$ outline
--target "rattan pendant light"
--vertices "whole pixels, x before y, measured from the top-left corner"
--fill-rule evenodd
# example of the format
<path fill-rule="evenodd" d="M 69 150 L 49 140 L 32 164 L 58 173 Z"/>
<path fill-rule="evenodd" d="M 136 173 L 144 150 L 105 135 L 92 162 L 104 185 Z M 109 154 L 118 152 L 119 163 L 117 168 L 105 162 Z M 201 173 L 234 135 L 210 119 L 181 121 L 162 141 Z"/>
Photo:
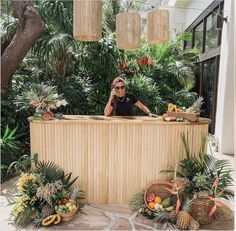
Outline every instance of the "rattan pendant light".
<path fill-rule="evenodd" d="M 141 19 L 139 14 L 135 12 L 127 12 L 123 13 L 120 13 L 116 15 L 116 36 L 117 46 L 118 48 L 126 50 L 139 48 L 141 44 Z"/>
<path fill-rule="evenodd" d="M 169 12 L 166 10 L 154 10 L 147 13 L 147 40 L 148 44 L 161 43 L 168 41 L 169 37 Z"/>
<path fill-rule="evenodd" d="M 102 37 L 102 0 L 74 0 L 73 9 L 73 35 L 74 39 L 84 41 L 97 41 L 101 39 Z"/>

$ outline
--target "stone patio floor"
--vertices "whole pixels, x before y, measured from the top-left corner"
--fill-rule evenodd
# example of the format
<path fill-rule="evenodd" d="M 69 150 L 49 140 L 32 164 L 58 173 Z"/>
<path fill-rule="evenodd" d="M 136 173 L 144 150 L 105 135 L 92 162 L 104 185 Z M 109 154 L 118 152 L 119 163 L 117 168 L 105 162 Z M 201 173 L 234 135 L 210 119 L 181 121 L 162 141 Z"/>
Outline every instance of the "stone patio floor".
<path fill-rule="evenodd" d="M 6 197 L 11 189 L 17 178 L 14 178 L 10 180 L 1 184 L 0 209 L 0 229 L 5 231 L 6 230 L 73 230 L 176 230 L 176 227 L 174 225 L 166 223 L 165 224 L 155 223 L 151 220 L 150 220 L 135 212 L 130 211 L 128 205 L 102 204 L 85 204 L 72 221 L 68 222 L 63 222 L 58 225 L 53 225 L 46 228 L 44 227 L 36 228 L 32 225 L 22 228 L 14 226 L 9 220 L 9 216 L 11 208 L 10 206 L 7 206 L 7 201 Z M 208 225 L 201 226 L 201 230 L 234 230 L 234 219 L 229 221 L 215 221 Z"/>

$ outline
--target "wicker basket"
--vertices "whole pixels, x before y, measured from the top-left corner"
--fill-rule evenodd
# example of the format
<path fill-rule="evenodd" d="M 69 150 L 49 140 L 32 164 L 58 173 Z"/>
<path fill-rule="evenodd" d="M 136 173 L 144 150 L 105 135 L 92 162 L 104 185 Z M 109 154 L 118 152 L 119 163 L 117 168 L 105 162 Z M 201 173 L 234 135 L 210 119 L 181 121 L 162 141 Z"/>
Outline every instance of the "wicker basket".
<path fill-rule="evenodd" d="M 196 113 L 192 113 L 178 112 L 166 112 L 168 116 L 173 116 L 177 118 L 181 118 L 181 117 L 191 122 L 195 122 L 199 120 L 200 114 Z"/>
<path fill-rule="evenodd" d="M 193 200 L 193 203 L 191 207 L 191 216 L 201 224 L 201 225 L 208 224 L 212 223 L 214 219 L 213 220 L 213 216 L 209 217 L 210 210 L 211 210 L 214 205 L 214 202 L 206 198 L 197 198 Z"/>
<path fill-rule="evenodd" d="M 148 205 L 148 201 L 146 199 L 148 194 L 150 193 L 154 193 L 154 194 L 159 196 L 163 199 L 169 197 L 170 197 L 173 202 L 176 203 L 177 199 L 176 195 L 174 195 L 167 191 L 165 188 L 170 188 L 168 187 L 170 186 L 163 182 L 152 183 L 145 191 L 144 194 L 144 200 L 145 204 L 149 210 L 154 211 L 156 210 L 151 208 Z M 183 197 L 179 196 L 181 202 L 182 202 L 182 198 Z"/>
<path fill-rule="evenodd" d="M 76 209 L 70 212 L 66 213 L 61 213 L 57 211 L 57 214 L 61 216 L 63 222 L 64 221 L 69 221 L 73 219 L 78 209 L 78 205 L 76 208 Z"/>

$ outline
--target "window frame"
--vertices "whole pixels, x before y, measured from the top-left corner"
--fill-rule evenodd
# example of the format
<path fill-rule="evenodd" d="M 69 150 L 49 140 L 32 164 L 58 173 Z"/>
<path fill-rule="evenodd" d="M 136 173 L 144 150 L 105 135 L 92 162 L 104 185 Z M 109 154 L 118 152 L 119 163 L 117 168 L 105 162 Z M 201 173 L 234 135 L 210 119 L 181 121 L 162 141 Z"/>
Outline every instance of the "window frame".
<path fill-rule="evenodd" d="M 220 47 L 221 41 L 221 34 L 222 34 L 221 30 L 218 30 L 217 37 L 217 47 L 206 52 L 205 52 L 206 30 L 207 19 L 213 12 L 218 6 L 219 8 L 219 14 L 223 15 L 222 14 L 222 13 L 224 6 L 224 0 L 216 0 L 210 4 L 195 20 L 185 31 L 185 32 L 192 33 L 192 48 L 196 45 L 194 44 L 195 40 L 195 28 L 203 22 L 203 38 L 201 50 L 201 54 L 198 55 L 198 59 L 196 63 L 196 64 L 200 65 L 199 70 L 199 80 L 198 93 L 200 96 L 203 95 L 204 69 L 204 63 L 208 60 L 213 59 L 211 58 L 216 58 L 216 70 L 214 78 L 213 95 L 214 95 L 211 107 L 212 107 L 212 117 L 211 115 L 212 124 L 210 130 L 211 133 L 214 133 L 215 129 L 215 123 L 216 111 L 217 101 L 218 83 L 219 65 L 220 59 L 221 45 Z M 187 42 L 184 42 L 184 50 L 186 47 Z"/>

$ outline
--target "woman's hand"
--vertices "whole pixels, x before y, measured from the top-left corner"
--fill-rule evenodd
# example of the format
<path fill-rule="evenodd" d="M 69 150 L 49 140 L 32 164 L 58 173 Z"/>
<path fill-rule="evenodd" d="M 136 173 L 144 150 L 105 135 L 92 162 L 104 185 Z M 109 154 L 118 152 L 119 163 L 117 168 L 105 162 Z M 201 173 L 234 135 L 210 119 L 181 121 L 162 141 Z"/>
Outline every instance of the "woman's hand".
<path fill-rule="evenodd" d="M 157 115 L 150 112 L 149 111 L 148 116 L 153 117 L 159 117 Z"/>
<path fill-rule="evenodd" d="M 110 96 L 110 97 L 114 98 L 112 97 L 117 96 L 119 97 L 119 95 L 116 91 L 114 87 L 111 91 Z"/>

